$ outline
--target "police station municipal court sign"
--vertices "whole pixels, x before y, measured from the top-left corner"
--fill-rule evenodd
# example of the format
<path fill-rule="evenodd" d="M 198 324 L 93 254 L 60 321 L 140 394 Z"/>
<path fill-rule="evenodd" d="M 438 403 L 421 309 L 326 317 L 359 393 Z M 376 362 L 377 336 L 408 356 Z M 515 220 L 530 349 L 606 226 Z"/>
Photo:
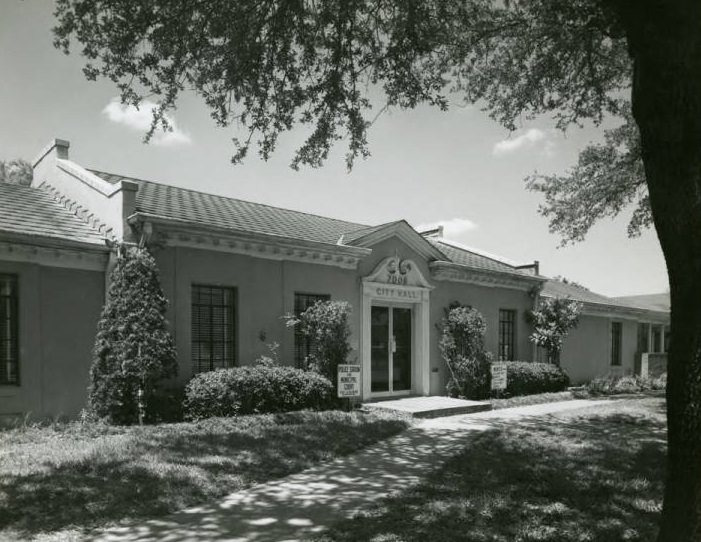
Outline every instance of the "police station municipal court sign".
<path fill-rule="evenodd" d="M 360 396 L 361 374 L 361 365 L 354 365 L 344 364 L 342 365 L 338 365 L 338 398 L 345 398 Z"/>
<path fill-rule="evenodd" d="M 506 389 L 507 385 L 507 368 L 506 364 L 502 363 L 491 363 L 491 390 L 501 390 Z"/>

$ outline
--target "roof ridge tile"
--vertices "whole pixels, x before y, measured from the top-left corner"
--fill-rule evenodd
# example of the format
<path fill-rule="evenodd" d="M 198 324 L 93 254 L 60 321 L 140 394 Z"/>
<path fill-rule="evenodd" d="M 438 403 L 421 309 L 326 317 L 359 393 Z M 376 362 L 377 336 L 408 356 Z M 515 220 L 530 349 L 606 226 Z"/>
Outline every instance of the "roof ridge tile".
<path fill-rule="evenodd" d="M 112 228 L 106 229 L 106 225 L 102 222 L 93 214 L 87 215 L 88 209 L 83 207 L 76 201 L 69 198 L 63 194 L 55 187 L 46 182 L 42 182 L 38 187 L 48 194 L 54 201 L 76 217 L 82 222 L 100 234 L 105 234 L 107 238 L 113 241 L 117 240 L 115 236 L 111 234 Z M 109 231 L 110 235 L 106 235 Z"/>

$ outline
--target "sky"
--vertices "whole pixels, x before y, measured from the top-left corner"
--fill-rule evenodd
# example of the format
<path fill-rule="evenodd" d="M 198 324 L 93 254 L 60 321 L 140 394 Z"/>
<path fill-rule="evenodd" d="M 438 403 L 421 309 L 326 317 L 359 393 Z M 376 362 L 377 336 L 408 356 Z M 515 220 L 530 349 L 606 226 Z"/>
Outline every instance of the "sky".
<path fill-rule="evenodd" d="M 476 107 L 454 103 L 447 113 L 426 106 L 410 111 L 392 110 L 378 117 L 369 134 L 371 157 L 358 160 L 350 173 L 345 168 L 345 146 L 342 140 L 322 168 L 293 170 L 288 166 L 304 135 L 299 129 L 283 136 L 273 157 L 265 163 L 252 152 L 242 165 L 232 165 L 230 159 L 235 151 L 231 139 L 242 134 L 236 127 L 217 128 L 201 98 L 193 94 L 183 95 L 172 117 L 175 129 L 144 144 L 142 139 L 150 120 L 148 103 L 138 111 L 120 106 L 117 89 L 110 81 L 87 82 L 81 71 L 84 62 L 76 47 L 68 57 L 52 46 L 53 3 L 47 0 L 0 0 L 0 160 L 19 158 L 30 160 L 54 137 L 71 141 L 70 158 L 82 166 L 227 196 L 372 225 L 404 218 L 415 227 L 443 224 L 446 238 L 519 264 L 539 260 L 542 275 L 563 276 L 605 295 L 615 296 L 668 291 L 668 281 L 663 257 L 654 229 L 630 240 L 625 233 L 630 212 L 596 225 L 583 242 L 558 249 L 561 239 L 548 231 L 548 220 L 537 213 L 543 197 L 525 189 L 524 177 L 536 172 L 547 174 L 563 173 L 576 162 L 579 151 L 590 142 L 601 140 L 603 127 L 572 128 L 565 134 L 554 129 L 554 123 L 548 117 L 526 122 L 511 134 Z"/>

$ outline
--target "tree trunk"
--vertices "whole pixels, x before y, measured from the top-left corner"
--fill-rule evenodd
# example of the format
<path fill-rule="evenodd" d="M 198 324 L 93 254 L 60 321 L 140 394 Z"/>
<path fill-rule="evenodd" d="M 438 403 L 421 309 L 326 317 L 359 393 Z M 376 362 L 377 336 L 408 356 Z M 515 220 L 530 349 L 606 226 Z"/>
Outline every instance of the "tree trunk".
<path fill-rule="evenodd" d="M 651 0 L 638 2 L 623 0 L 617 4 L 634 62 L 633 113 L 640 130 L 643 156 L 654 222 L 668 268 L 672 307 L 671 320 L 672 338 L 668 362 L 667 404 L 668 442 L 667 474 L 663 509 L 658 542 L 688 542 L 701 540 L 701 7 L 698 1 Z"/>

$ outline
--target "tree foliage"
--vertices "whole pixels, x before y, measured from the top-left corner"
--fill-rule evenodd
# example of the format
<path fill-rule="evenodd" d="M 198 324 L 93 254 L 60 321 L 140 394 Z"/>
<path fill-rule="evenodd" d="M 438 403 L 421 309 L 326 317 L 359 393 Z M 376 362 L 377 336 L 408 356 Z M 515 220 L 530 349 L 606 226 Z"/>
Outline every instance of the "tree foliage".
<path fill-rule="evenodd" d="M 537 309 L 528 313 L 528 319 L 534 329 L 529 338 L 533 343 L 546 349 L 549 363 L 560 364 L 560 354 L 564 340 L 569 332 L 577 326 L 583 305 L 578 301 L 567 298 L 554 297 L 542 299 Z"/>
<path fill-rule="evenodd" d="M 486 323 L 480 312 L 473 308 L 462 305 L 456 302 L 451 304 L 445 311 L 445 315 L 438 327 L 440 333 L 439 342 L 439 350 L 449 372 L 449 376 L 446 388 L 449 394 L 454 397 L 461 396 L 470 399 L 483 399 L 489 397 L 491 386 L 491 356 L 484 348 L 484 336 L 486 332 Z"/>
<path fill-rule="evenodd" d="M 28 186 L 31 184 L 33 176 L 33 169 L 30 163 L 22 159 L 14 159 L 16 160 L 0 161 L 0 183 Z"/>
<path fill-rule="evenodd" d="M 166 112 L 174 107 L 182 91 L 194 91 L 205 100 L 217 125 L 240 124 L 248 135 L 237 141 L 234 162 L 244 158 L 253 142 L 264 159 L 270 157 L 280 134 L 299 124 L 309 126 L 309 135 L 292 160 L 292 165 L 322 165 L 334 141 L 348 140 L 347 163 L 368 154 L 367 131 L 375 114 L 372 106 L 410 108 L 422 103 L 447 108 L 450 94 L 459 94 L 468 102 L 481 102 L 494 118 L 513 130 L 522 117 L 552 112 L 560 128 L 584 118 L 600 121 L 605 113 L 619 114 L 623 101 L 615 91 L 630 85 L 630 63 L 623 40 L 602 4 L 595 0 L 536 0 L 502 3 L 485 0 L 328 0 L 242 0 L 235 2 L 220 0 L 155 0 L 135 3 L 116 0 L 58 0 L 56 10 L 55 45 L 68 53 L 72 41 L 78 40 L 87 61 L 84 71 L 88 79 L 107 78 L 117 83 L 123 102 L 137 106 L 146 95 L 157 99 L 151 134 L 157 126 L 167 126 Z"/>
<path fill-rule="evenodd" d="M 527 188 L 545 195 L 545 203 L 539 207 L 539 212 L 550 221 L 550 231 L 561 235 L 561 245 L 582 241 L 593 225 L 603 218 L 614 217 L 633 204 L 634 209 L 628 225 L 628 234 L 632 237 L 640 235 L 641 231 L 651 225 L 652 217 L 642 158 L 639 131 L 628 105 L 623 111 L 624 122 L 614 129 L 604 130 L 604 143 L 588 145 L 580 154 L 577 164 L 563 175 L 545 175 L 535 174 L 527 178 Z"/>
<path fill-rule="evenodd" d="M 162 291 L 155 261 L 146 249 L 130 248 L 123 251 L 111 273 L 108 298 L 99 320 L 90 375 L 91 381 L 89 393 L 90 410 L 98 417 L 115 424 L 132 424 L 139 421 L 140 409 L 145 408 L 146 419 L 154 418 L 153 408 L 159 385 L 164 379 L 174 377 L 177 372 L 176 353 L 165 317 L 167 301 Z"/>

